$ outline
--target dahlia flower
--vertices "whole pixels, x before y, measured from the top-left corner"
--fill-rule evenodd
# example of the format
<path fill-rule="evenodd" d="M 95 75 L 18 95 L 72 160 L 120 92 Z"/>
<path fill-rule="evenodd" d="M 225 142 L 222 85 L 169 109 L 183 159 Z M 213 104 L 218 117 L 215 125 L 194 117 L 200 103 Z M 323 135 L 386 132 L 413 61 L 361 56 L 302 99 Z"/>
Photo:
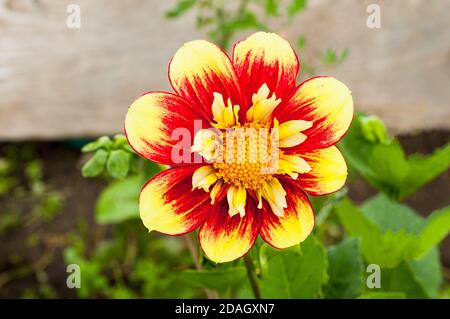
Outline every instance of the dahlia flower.
<path fill-rule="evenodd" d="M 248 252 L 259 235 L 274 248 L 283 249 L 300 243 L 311 233 L 315 222 L 313 210 L 306 193 L 314 196 L 328 194 L 339 190 L 345 183 L 347 172 L 345 161 L 335 144 L 341 139 L 348 129 L 353 117 L 353 103 L 351 93 L 345 85 L 332 77 L 314 77 L 296 86 L 296 80 L 300 65 L 296 53 L 287 41 L 273 33 L 258 32 L 235 44 L 231 59 L 219 47 L 207 41 L 199 40 L 186 43 L 176 52 L 169 65 L 169 79 L 175 93 L 161 92 L 149 92 L 137 99 L 129 108 L 125 122 L 125 131 L 130 145 L 141 156 L 151 161 L 172 166 L 148 181 L 141 191 L 139 202 L 140 216 L 147 229 L 170 235 L 181 235 L 198 229 L 198 240 L 205 254 L 213 262 L 225 262 L 235 260 Z"/>

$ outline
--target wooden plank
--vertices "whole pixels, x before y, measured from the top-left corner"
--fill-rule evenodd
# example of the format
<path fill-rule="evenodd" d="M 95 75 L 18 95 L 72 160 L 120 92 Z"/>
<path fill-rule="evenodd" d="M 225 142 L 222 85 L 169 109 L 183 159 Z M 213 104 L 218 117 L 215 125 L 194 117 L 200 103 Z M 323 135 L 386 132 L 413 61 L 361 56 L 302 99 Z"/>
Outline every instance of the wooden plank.
<path fill-rule="evenodd" d="M 171 90 L 167 78 L 167 64 L 177 48 L 185 42 L 202 36 L 194 29 L 193 14 L 178 20 L 168 21 L 164 18 L 164 12 L 175 1 L 115 0 L 2 0 L 0 4 L 0 140 L 51 139 L 109 134 L 121 131 L 125 114 L 130 103 L 143 92 L 151 90 Z M 352 89 L 357 109 L 380 115 L 393 130 L 402 132 L 438 128 L 449 129 L 450 73 L 449 55 L 450 49 L 450 21 L 444 13 L 450 11 L 450 2 L 417 0 L 406 6 L 399 2 L 380 0 L 382 29 L 369 29 L 366 25 L 366 8 L 370 1 L 311 1 L 311 7 L 297 18 L 290 28 L 279 31 L 294 41 L 300 34 L 308 38 L 308 47 L 299 56 L 309 63 L 318 64 L 318 53 L 329 47 L 340 49 L 351 48 L 350 58 L 338 67 L 319 69 L 320 73 L 330 74 L 345 82 Z M 81 29 L 70 29 L 66 27 L 67 5 L 75 2 L 81 6 Z"/>

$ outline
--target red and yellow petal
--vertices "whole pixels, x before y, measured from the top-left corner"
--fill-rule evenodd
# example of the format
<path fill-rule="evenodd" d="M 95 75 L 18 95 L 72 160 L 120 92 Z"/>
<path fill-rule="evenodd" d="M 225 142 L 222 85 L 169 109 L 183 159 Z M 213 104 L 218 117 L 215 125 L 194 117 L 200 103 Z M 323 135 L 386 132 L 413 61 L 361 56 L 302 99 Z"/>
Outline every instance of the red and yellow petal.
<path fill-rule="evenodd" d="M 171 168 L 160 173 L 150 180 L 143 188 L 140 195 L 139 202 L 140 215 L 144 224 L 150 231 L 155 230 L 162 233 L 170 235 L 180 235 L 194 230 L 204 222 L 205 218 L 209 212 L 205 205 L 209 202 L 209 194 L 202 190 L 191 190 L 192 186 L 192 176 L 194 172 L 199 166 L 188 166 L 182 167 Z"/>
<path fill-rule="evenodd" d="M 211 122 L 212 120 L 212 104 L 214 100 L 214 92 L 220 93 L 225 101 L 230 98 L 233 105 L 241 105 L 242 99 L 239 85 L 235 71 L 230 59 L 219 47 L 207 41 L 201 40 L 196 40 L 184 44 L 175 54 L 169 66 L 169 78 L 175 92 L 187 99 L 191 103 L 198 106 Z"/>
<path fill-rule="evenodd" d="M 206 256 L 211 260 L 218 263 L 232 261 L 246 254 L 252 247 L 259 233 L 261 225 L 261 213 L 257 211 L 254 203 L 250 200 L 247 201 L 245 215 L 242 217 L 238 214 L 231 217 L 228 212 L 228 205 L 226 199 L 211 206 L 211 210 L 206 219 L 199 232 L 199 238 L 200 244 Z"/>
<path fill-rule="evenodd" d="M 291 120 L 304 120 L 313 122 L 312 127 L 302 132 L 307 136 L 306 140 L 299 145 L 294 147 L 295 151 L 316 149 L 328 147 L 337 143 L 347 131 L 353 118 L 353 102 L 351 91 L 341 82 L 331 77 L 316 77 L 302 83 L 295 91 L 287 103 L 279 106 L 274 112 L 274 116 L 282 123 Z"/>
<path fill-rule="evenodd" d="M 207 128 L 208 122 L 194 110 L 186 100 L 178 96 L 171 93 L 157 92 L 151 92 L 140 97 L 131 105 L 126 116 L 125 123 L 125 132 L 130 145 L 140 155 L 154 162 L 171 165 L 178 164 L 184 160 L 183 154 L 187 156 L 187 160 L 191 159 L 192 154 L 190 150 L 191 140 L 194 135 L 194 130 L 195 120 L 199 121 L 200 124 Z"/>
<path fill-rule="evenodd" d="M 337 147 L 332 146 L 327 148 L 310 151 L 299 154 L 310 166 L 311 170 L 303 174 L 300 174 L 298 178 L 295 182 L 307 192 L 312 195 L 326 195 L 338 191 L 345 183 L 347 175 L 347 167 L 344 159 L 341 153 Z"/>
<path fill-rule="evenodd" d="M 263 209 L 263 219 L 260 233 L 263 239 L 272 246 L 279 249 L 283 249 L 300 243 L 305 240 L 312 231 L 315 223 L 315 219 L 312 207 L 305 193 L 295 185 L 284 180 L 283 186 L 286 190 L 287 194 L 286 196 L 287 206 L 284 210 L 284 216 L 278 216 L 273 213 L 268 205 L 264 202 Z"/>
<path fill-rule="evenodd" d="M 299 69 L 299 62 L 295 52 L 286 40 L 274 33 L 257 32 L 246 39 L 236 44 L 233 50 L 233 63 L 246 99 L 247 104 L 243 107 L 247 107 L 252 105 L 252 95 L 257 92 L 262 85 L 266 83 L 271 93 L 275 93 L 276 98 L 281 98 L 282 100 L 295 90 L 296 84 L 296 80 Z"/>

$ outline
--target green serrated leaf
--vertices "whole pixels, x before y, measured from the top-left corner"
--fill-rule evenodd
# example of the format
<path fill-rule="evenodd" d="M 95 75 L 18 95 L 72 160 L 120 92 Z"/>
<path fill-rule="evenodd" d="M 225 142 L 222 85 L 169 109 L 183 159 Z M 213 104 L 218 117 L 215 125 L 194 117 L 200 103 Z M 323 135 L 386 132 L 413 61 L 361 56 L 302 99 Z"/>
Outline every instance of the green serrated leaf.
<path fill-rule="evenodd" d="M 97 201 L 96 208 L 96 221 L 100 224 L 118 223 L 130 219 L 138 218 L 139 216 L 138 199 L 140 191 L 143 185 L 142 177 L 138 176 L 133 176 L 120 181 L 113 182 L 102 191 Z"/>
<path fill-rule="evenodd" d="M 119 179 L 123 179 L 127 176 L 130 169 L 130 165 L 131 155 L 127 152 L 121 149 L 117 150 L 112 150 L 109 156 L 106 167 L 108 172 L 111 177 Z"/>
<path fill-rule="evenodd" d="M 102 149 L 98 149 L 94 154 L 90 160 L 83 165 L 82 169 L 82 173 L 83 177 L 88 178 L 90 178 L 98 176 L 103 173 L 108 157 L 108 153 L 106 150 Z"/>
<path fill-rule="evenodd" d="M 216 269 L 199 271 L 193 270 L 187 270 L 179 273 L 179 278 L 188 284 L 193 287 L 200 288 L 206 288 L 219 291 L 225 291 L 229 289 L 238 287 L 246 281 L 246 271 L 245 267 L 233 267 L 235 268 Z"/>
<path fill-rule="evenodd" d="M 299 246 L 295 246 L 290 249 L 278 251 L 267 245 L 263 246 L 260 253 L 262 272 L 260 283 L 261 292 L 264 298 L 314 298 L 322 295 L 322 289 L 327 280 L 327 268 L 328 266 L 326 252 L 321 244 L 314 236 L 310 236 Z"/>
<path fill-rule="evenodd" d="M 329 268 L 328 272 L 329 276 L 329 280 L 324 289 L 326 298 L 353 298 L 358 296 L 363 292 L 364 278 L 364 264 L 360 252 L 360 239 L 352 237 L 345 240 L 339 244 L 328 248 L 328 256 Z"/>

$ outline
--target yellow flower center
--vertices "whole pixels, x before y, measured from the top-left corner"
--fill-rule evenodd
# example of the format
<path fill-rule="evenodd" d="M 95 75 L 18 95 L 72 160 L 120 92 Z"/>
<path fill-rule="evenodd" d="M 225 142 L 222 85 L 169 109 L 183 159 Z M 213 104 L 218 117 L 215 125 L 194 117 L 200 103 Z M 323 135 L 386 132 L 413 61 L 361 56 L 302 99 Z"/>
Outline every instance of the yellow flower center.
<path fill-rule="evenodd" d="M 298 145 L 307 138 L 301 132 L 311 127 L 312 122 L 301 120 L 292 120 L 280 124 L 276 118 L 271 118 L 273 111 L 282 100 L 276 98 L 275 94 L 270 95 L 270 90 L 264 83 L 252 97 L 252 105 L 245 114 L 245 121 L 239 120 L 240 105 L 234 105 L 229 98 L 226 102 L 220 93 L 214 92 L 214 100 L 212 106 L 212 111 L 214 120 L 211 124 L 214 129 L 203 129 L 198 131 L 195 136 L 191 151 L 199 154 L 210 163 L 199 168 L 193 173 L 192 184 L 193 189 L 202 189 L 209 193 L 213 205 L 223 185 L 228 183 L 227 196 L 230 217 L 239 214 L 242 218 L 245 214 L 247 195 L 247 190 L 252 190 L 257 198 L 259 210 L 263 207 L 262 198 L 266 200 L 275 215 L 282 216 L 287 205 L 285 191 L 275 174 L 286 174 L 296 180 L 299 174 L 308 172 L 311 168 L 306 161 L 299 156 L 284 154 L 279 148 L 292 147 Z"/>
<path fill-rule="evenodd" d="M 213 163 L 217 176 L 223 179 L 224 183 L 233 184 L 236 186 L 242 186 L 247 189 L 255 190 L 266 181 L 270 179 L 275 172 L 273 171 L 274 163 L 278 158 L 278 147 L 272 140 L 271 132 L 269 128 L 256 123 L 249 123 L 242 126 L 237 126 L 222 132 L 222 134 L 218 159 Z"/>

